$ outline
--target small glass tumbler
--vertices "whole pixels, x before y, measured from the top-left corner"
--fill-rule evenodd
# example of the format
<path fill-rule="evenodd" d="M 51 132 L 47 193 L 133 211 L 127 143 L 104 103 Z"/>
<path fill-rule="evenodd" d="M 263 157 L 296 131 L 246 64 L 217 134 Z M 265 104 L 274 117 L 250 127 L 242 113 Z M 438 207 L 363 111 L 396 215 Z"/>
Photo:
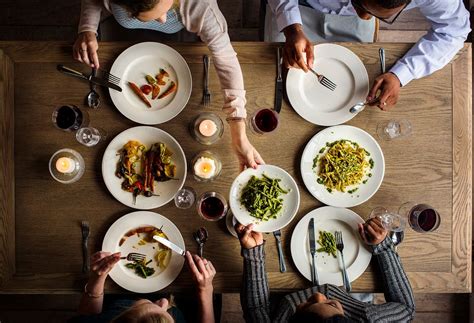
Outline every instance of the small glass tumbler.
<path fill-rule="evenodd" d="M 194 203 L 196 199 L 196 193 L 194 189 L 190 187 L 185 186 L 175 194 L 174 200 L 176 207 L 177 207 L 181 209 L 187 209 L 191 207 Z"/>
<path fill-rule="evenodd" d="M 206 192 L 202 194 L 198 200 L 197 205 L 197 211 L 200 216 L 204 219 L 210 221 L 217 221 L 223 218 L 227 214 L 228 210 L 228 204 L 225 198 L 220 194 L 216 192 Z"/>
<path fill-rule="evenodd" d="M 80 110 L 77 106 L 73 105 L 65 105 L 54 109 L 52 116 L 52 122 L 57 128 L 68 132 L 72 132 L 76 131 L 82 127 L 87 127 L 89 120 L 88 112 Z"/>
<path fill-rule="evenodd" d="M 53 154 L 49 162 L 49 170 L 52 177 L 57 181 L 64 184 L 68 184 L 73 183 L 77 181 L 81 178 L 84 173 L 85 169 L 85 165 L 84 160 L 78 152 L 74 150 L 65 148 L 60 150 Z"/>
<path fill-rule="evenodd" d="M 409 121 L 405 119 L 399 120 L 391 120 L 387 122 L 382 122 L 377 125 L 377 134 L 380 139 L 387 140 L 391 140 L 403 137 L 409 136 L 412 132 L 412 127 Z"/>
<path fill-rule="evenodd" d="M 250 128 L 252 132 L 256 134 L 261 135 L 272 132 L 278 127 L 279 121 L 279 116 L 277 112 L 271 109 L 265 108 L 259 110 L 255 112 L 250 120 Z"/>
<path fill-rule="evenodd" d="M 102 129 L 100 129 L 92 127 L 84 127 L 79 129 L 76 133 L 76 138 L 78 142 L 88 147 L 91 147 L 96 145 L 101 141 L 106 140 L 107 136 L 106 132 Z"/>

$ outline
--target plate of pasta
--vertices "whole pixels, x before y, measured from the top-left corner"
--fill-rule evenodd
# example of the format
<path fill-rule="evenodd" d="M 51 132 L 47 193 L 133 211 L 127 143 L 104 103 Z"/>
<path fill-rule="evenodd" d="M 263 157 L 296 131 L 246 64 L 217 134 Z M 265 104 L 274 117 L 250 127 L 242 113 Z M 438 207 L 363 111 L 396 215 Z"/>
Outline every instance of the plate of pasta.
<path fill-rule="evenodd" d="M 371 135 L 359 128 L 346 125 L 341 125 L 324 129 L 311 138 L 304 149 L 300 164 L 302 177 L 306 187 L 313 196 L 321 202 L 327 205 L 339 207 L 352 207 L 363 203 L 372 197 L 378 190 L 383 180 L 385 168 L 385 162 L 382 150 L 375 139 Z"/>

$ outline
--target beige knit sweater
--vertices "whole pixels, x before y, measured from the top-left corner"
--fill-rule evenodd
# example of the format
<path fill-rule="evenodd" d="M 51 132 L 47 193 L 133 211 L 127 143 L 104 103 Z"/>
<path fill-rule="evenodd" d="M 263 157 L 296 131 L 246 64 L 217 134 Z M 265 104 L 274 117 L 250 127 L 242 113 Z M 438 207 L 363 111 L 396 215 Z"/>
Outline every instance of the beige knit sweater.
<path fill-rule="evenodd" d="M 190 32 L 196 33 L 207 45 L 212 54 L 213 62 L 219 78 L 224 97 L 224 102 L 223 111 L 230 117 L 246 117 L 245 103 L 246 103 L 244 86 L 242 72 L 237 57 L 236 53 L 231 45 L 229 36 L 227 32 L 227 24 L 225 19 L 218 7 L 216 0 L 181 0 L 179 9 L 184 26 Z M 79 26 L 79 33 L 87 31 L 97 32 L 98 27 L 102 10 L 110 11 L 110 0 L 82 0 L 80 21 Z"/>

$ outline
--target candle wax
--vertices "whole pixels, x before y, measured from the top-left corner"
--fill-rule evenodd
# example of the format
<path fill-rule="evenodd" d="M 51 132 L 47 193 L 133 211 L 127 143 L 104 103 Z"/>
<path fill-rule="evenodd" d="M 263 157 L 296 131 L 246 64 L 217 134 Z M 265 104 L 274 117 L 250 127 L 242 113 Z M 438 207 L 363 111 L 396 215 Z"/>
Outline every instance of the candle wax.
<path fill-rule="evenodd" d="M 213 136 L 217 131 L 217 126 L 215 122 L 211 120 L 208 119 L 202 120 L 199 125 L 199 131 L 203 136 L 208 137 Z"/>
<path fill-rule="evenodd" d="M 75 169 L 75 163 L 73 159 L 66 157 L 61 157 L 56 161 L 56 165 L 55 165 L 58 172 L 63 173 L 70 173 L 74 171 Z"/>
<path fill-rule="evenodd" d="M 196 161 L 194 165 L 194 173 L 199 177 L 203 178 L 208 179 L 214 176 L 216 172 L 216 164 L 214 160 L 210 158 L 206 157 L 201 157 L 196 160 Z"/>

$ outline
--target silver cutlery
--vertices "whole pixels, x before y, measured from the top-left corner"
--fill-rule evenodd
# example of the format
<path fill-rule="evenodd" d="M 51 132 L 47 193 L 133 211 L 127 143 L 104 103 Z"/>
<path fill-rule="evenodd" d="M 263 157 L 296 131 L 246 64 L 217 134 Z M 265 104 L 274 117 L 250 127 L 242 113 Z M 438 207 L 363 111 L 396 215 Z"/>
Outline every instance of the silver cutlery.
<path fill-rule="evenodd" d="M 319 83 L 325 87 L 333 91 L 336 89 L 337 85 L 333 82 L 323 75 L 318 73 L 312 69 L 309 70 L 317 77 Z"/>
<path fill-rule="evenodd" d="M 99 107 L 100 103 L 100 97 L 98 93 L 96 91 L 96 84 L 92 82 L 90 82 L 90 91 L 88 95 L 87 96 L 87 103 L 89 108 L 95 109 Z M 97 73 L 97 69 L 93 68 L 92 70 L 92 74 L 91 75 L 95 77 Z"/>
<path fill-rule="evenodd" d="M 116 90 L 120 92 L 122 91 L 121 87 L 117 85 L 120 81 L 117 81 L 118 78 L 108 73 L 107 79 L 99 78 L 91 74 L 89 76 L 82 73 L 73 69 L 67 67 L 63 65 L 57 65 L 57 69 L 64 74 L 83 79 L 101 86 L 107 87 Z"/>
<path fill-rule="evenodd" d="M 319 284 L 319 279 L 317 270 L 316 265 L 316 248 L 315 231 L 314 218 L 311 218 L 311 219 L 308 226 L 308 231 L 309 241 L 310 251 L 312 258 L 311 274 L 313 286 L 318 286 Z"/>
<path fill-rule="evenodd" d="M 208 55 L 204 55 L 203 57 L 204 73 L 204 82 L 202 104 L 206 107 L 210 106 L 211 96 L 211 94 L 209 90 L 209 66 L 210 60 Z"/>
<path fill-rule="evenodd" d="M 89 222 L 85 221 L 81 221 L 82 242 L 83 261 L 82 272 L 84 273 L 88 272 L 90 268 L 90 262 L 88 254 L 88 241 L 90 234 L 90 227 Z"/>
<path fill-rule="evenodd" d="M 277 76 L 275 84 L 275 95 L 274 110 L 278 113 L 280 113 L 281 109 L 283 93 L 282 72 L 282 65 L 283 61 L 282 60 L 281 49 L 279 46 L 277 49 Z"/>
<path fill-rule="evenodd" d="M 162 237 L 155 235 L 153 237 L 154 241 L 155 240 L 169 248 L 175 252 L 182 256 L 185 256 L 185 250 L 178 246 L 172 242 Z"/>
<path fill-rule="evenodd" d="M 379 58 L 381 67 L 381 71 L 383 75 L 386 71 L 385 58 L 385 51 L 383 47 L 379 48 Z"/>
<path fill-rule="evenodd" d="M 198 253 L 201 258 L 203 257 L 203 249 L 204 245 L 208 238 L 208 231 L 203 227 L 202 227 L 197 230 L 197 231 L 193 233 L 193 236 L 198 245 Z"/>
<path fill-rule="evenodd" d="M 273 234 L 276 240 L 277 244 L 278 254 L 279 258 L 279 262 L 280 272 L 286 272 L 286 266 L 283 254 L 281 239 L 281 230 L 276 230 L 278 231 L 274 231 Z"/>
<path fill-rule="evenodd" d="M 350 281 L 347 274 L 346 267 L 343 254 L 344 245 L 343 241 L 342 232 L 340 231 L 335 231 L 336 249 L 340 252 L 343 268 L 343 285 L 347 292 L 351 292 L 351 286 Z"/>
<path fill-rule="evenodd" d="M 124 257 L 120 257 L 121 260 L 125 260 L 124 259 L 129 261 L 142 262 L 146 259 L 146 255 L 138 253 L 129 253 L 128 255 Z"/>

